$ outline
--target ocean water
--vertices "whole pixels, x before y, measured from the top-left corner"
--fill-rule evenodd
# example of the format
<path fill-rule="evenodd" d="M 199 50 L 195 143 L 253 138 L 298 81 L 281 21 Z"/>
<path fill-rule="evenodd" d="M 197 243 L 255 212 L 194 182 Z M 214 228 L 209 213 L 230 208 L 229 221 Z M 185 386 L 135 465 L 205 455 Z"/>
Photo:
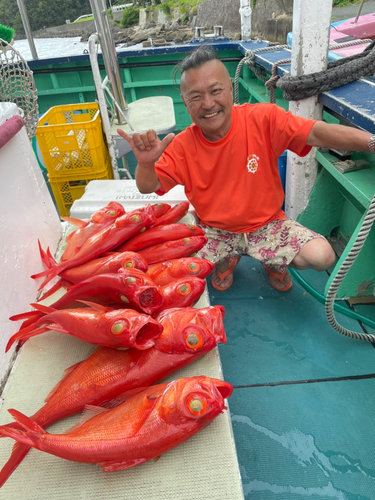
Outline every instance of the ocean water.
<path fill-rule="evenodd" d="M 88 50 L 88 42 L 81 42 L 79 37 L 73 37 L 71 38 L 46 38 L 34 39 L 34 43 L 38 58 L 38 59 L 42 59 L 54 57 L 63 57 L 83 54 L 85 50 Z M 33 59 L 27 38 L 22 40 L 16 40 L 13 45 L 13 46 L 27 62 Z"/>

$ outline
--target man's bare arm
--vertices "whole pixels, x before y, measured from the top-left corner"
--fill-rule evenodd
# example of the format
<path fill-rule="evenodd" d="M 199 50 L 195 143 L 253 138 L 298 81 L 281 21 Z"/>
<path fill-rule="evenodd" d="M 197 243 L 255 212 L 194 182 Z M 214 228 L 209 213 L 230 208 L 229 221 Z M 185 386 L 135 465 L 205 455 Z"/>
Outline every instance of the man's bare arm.
<path fill-rule="evenodd" d="M 317 121 L 313 126 L 307 139 L 306 144 L 310 146 L 325 147 L 342 150 L 369 151 L 369 141 L 372 134 L 352 127 L 341 125 L 331 124 L 321 121 Z"/>
<path fill-rule="evenodd" d="M 137 186 L 140 192 L 145 194 L 153 192 L 159 189 L 161 185 L 155 170 L 155 164 L 166 148 L 171 143 L 176 134 L 170 133 L 161 141 L 153 129 L 141 134 L 135 132 L 132 137 L 120 129 L 117 129 L 118 134 L 126 140 L 130 145 L 138 163 L 135 173 L 135 178 Z"/>

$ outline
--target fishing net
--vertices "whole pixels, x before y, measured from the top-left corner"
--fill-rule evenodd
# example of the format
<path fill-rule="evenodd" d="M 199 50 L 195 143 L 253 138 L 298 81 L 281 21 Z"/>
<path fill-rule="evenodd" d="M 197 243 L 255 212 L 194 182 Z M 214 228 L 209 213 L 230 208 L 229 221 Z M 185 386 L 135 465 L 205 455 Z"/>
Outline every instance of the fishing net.
<path fill-rule="evenodd" d="M 23 58 L 10 44 L 0 38 L 0 100 L 3 102 L 12 102 L 16 104 L 18 108 L 22 110 L 28 136 L 30 141 L 35 134 L 38 124 L 38 115 L 37 92 L 32 72 Z"/>

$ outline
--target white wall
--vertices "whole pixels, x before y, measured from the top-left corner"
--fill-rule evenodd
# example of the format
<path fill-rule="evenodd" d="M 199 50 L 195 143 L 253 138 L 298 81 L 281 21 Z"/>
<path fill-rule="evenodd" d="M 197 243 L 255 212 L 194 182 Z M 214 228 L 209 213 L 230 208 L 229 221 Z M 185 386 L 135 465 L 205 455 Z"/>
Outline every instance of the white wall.
<path fill-rule="evenodd" d="M 20 322 L 11 322 L 8 318 L 12 315 L 31 310 L 29 304 L 36 300 L 38 284 L 29 276 L 44 269 L 39 256 L 38 243 L 38 237 L 43 247 L 49 246 L 53 254 L 61 236 L 61 223 L 36 159 L 25 129 L 23 127 L 11 140 L 0 149 L 0 310 L 0 383 L 4 383 L 14 349 L 5 354 L 5 347 L 9 338 L 19 329 Z M 6 107 L 7 103 L 0 103 L 0 131 L 7 115 Z"/>

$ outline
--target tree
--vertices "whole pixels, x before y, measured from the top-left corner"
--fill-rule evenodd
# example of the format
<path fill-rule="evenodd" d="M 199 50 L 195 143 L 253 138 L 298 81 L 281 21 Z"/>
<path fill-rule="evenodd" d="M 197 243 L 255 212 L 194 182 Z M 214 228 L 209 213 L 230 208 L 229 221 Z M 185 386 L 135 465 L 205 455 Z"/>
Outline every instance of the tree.
<path fill-rule="evenodd" d="M 73 20 L 82 15 L 91 13 L 91 8 L 89 0 L 24 0 L 24 2 L 28 17 L 31 30 L 34 31 L 46 27 L 58 26 L 64 24 L 67 19 Z M 16 33 L 24 31 L 22 22 L 17 3 L 15 0 L 1 0 L 0 5 L 0 14 L 1 24 L 14 28 Z"/>

